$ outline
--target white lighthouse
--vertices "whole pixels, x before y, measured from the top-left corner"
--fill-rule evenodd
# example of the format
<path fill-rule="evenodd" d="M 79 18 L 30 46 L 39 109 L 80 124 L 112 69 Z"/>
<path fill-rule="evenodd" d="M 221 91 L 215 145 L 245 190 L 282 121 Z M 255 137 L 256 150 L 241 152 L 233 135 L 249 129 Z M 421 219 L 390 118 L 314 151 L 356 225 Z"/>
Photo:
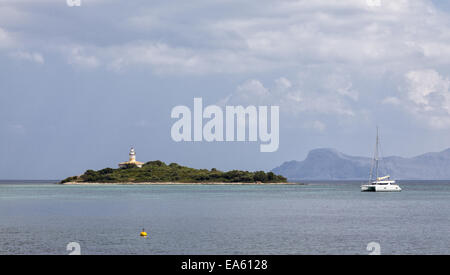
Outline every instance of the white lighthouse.
<path fill-rule="evenodd" d="M 125 168 L 129 166 L 130 165 L 134 165 L 140 168 L 142 167 L 144 163 L 137 161 L 136 160 L 136 153 L 134 148 L 132 147 L 130 150 L 129 157 L 129 161 L 125 162 L 119 163 L 119 167 L 121 168 Z"/>
<path fill-rule="evenodd" d="M 136 154 L 134 149 L 133 146 L 130 150 L 129 157 L 129 161 L 131 162 L 135 162 L 136 160 Z"/>

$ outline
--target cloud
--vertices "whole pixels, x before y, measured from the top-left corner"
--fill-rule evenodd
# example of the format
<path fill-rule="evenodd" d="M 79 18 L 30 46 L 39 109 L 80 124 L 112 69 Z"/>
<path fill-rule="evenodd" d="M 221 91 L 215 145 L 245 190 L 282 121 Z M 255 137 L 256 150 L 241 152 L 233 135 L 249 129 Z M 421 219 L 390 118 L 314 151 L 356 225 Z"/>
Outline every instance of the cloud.
<path fill-rule="evenodd" d="M 427 69 L 425 70 L 415 70 L 407 72 L 404 77 L 405 83 L 401 90 L 404 100 L 402 100 L 402 105 L 405 110 L 426 122 L 430 126 L 437 129 L 450 128 L 450 81 L 448 77 L 444 77 L 436 71 L 431 69 Z M 384 100 L 390 103 L 398 103 L 398 99 L 386 99 Z"/>
<path fill-rule="evenodd" d="M 251 73 L 269 71 L 279 68 L 295 67 L 299 64 L 312 64 L 322 66 L 335 63 L 367 69 L 380 68 L 394 70 L 412 62 L 448 62 L 442 56 L 450 57 L 450 29 L 447 17 L 435 9 L 429 1 L 419 0 L 409 1 L 405 0 L 385 1 L 375 8 L 362 0 L 348 1 L 280 1 L 274 6 L 257 5 L 253 2 L 243 6 L 242 10 L 234 16 L 225 13 L 216 18 L 208 17 L 196 20 L 194 14 L 178 13 L 164 9 L 164 16 L 155 16 L 155 12 L 148 16 L 135 16 L 130 19 L 133 23 L 128 27 L 140 30 L 145 29 L 152 32 L 167 30 L 176 37 L 171 43 L 146 39 L 139 44 L 135 41 L 120 45 L 113 45 L 106 47 L 112 53 L 105 58 L 116 68 L 124 69 L 128 67 L 146 65 L 159 72 L 166 73 L 212 74 L 217 73 Z M 359 97 L 348 86 L 340 91 L 355 99 Z M 190 28 L 183 27 L 174 16 L 188 18 Z M 177 23 L 170 23 L 170 18 L 174 19 Z M 188 10 L 195 14 L 195 9 Z"/>
<path fill-rule="evenodd" d="M 258 80 L 257 80 L 251 79 L 253 80 L 249 80 L 238 86 L 235 95 L 234 95 L 237 100 L 245 102 L 258 101 L 258 100 L 265 101 L 270 97 L 271 97 L 271 95 L 268 89 L 264 87 L 264 85 Z"/>
<path fill-rule="evenodd" d="M 8 26 L 16 26 L 21 24 L 22 23 L 26 23 L 28 15 L 24 12 L 18 9 L 13 6 L 9 6 L 5 5 L 4 1 L 0 1 L 0 25 L 5 27 Z"/>
<path fill-rule="evenodd" d="M 83 47 L 73 46 L 75 47 L 70 47 L 68 51 L 63 50 L 67 52 L 68 56 L 68 63 L 76 66 L 79 67 L 87 69 L 92 69 L 96 68 L 100 66 L 100 62 L 98 58 L 96 56 L 90 55 L 85 54 L 85 51 Z"/>
<path fill-rule="evenodd" d="M 275 81 L 277 89 L 281 89 L 281 90 L 290 88 L 292 87 L 292 83 L 286 78 L 285 77 L 281 77 L 275 80 Z"/>
<path fill-rule="evenodd" d="M 187 72 L 194 72 L 202 67 L 202 59 L 196 55 L 193 51 L 182 48 L 174 48 L 162 43 L 145 43 L 139 42 L 119 46 L 115 46 L 107 48 L 103 57 L 109 62 L 109 68 L 118 71 L 124 70 L 128 67 L 137 65 L 144 66 L 151 66 L 156 72 L 173 72 L 181 70 Z"/>
<path fill-rule="evenodd" d="M 328 78 L 326 82 L 326 87 L 330 90 L 334 90 L 339 94 L 343 96 L 345 96 L 355 101 L 357 101 L 359 97 L 359 93 L 354 87 L 349 75 L 340 73 L 332 73 Z"/>
<path fill-rule="evenodd" d="M 0 27 L 0 49 L 4 48 L 3 49 L 12 47 L 14 45 L 14 41 L 10 34 L 5 30 Z"/>
<path fill-rule="evenodd" d="M 251 72 L 260 72 L 267 69 L 267 64 L 251 56 L 244 56 L 232 51 L 224 51 L 218 52 L 210 51 L 198 52 L 192 49 L 184 47 L 173 47 L 165 43 L 144 41 L 138 41 L 125 44 L 104 47 L 90 46 L 81 46 L 71 47 L 67 46 L 59 47 L 61 52 L 68 56 L 69 63 L 85 67 L 96 68 L 101 68 L 103 64 L 105 68 L 111 71 L 120 72 L 135 68 L 149 69 L 158 74 L 181 74 L 204 75 L 219 73 L 226 73 L 231 74 Z"/>
<path fill-rule="evenodd" d="M 67 16 L 51 17 L 44 10 L 33 8 L 34 1 L 22 1 L 2 1 L 3 9 L 15 10 L 16 17 L 27 17 L 20 26 L 21 42 L 33 36 L 33 52 L 42 52 L 50 40 L 58 46 L 78 45 L 84 50 L 80 52 L 63 51 L 72 64 L 93 68 L 105 68 L 114 71 L 123 71 L 135 67 L 148 68 L 157 73 L 168 74 L 193 74 L 204 75 L 225 73 L 230 74 L 269 72 L 275 70 L 297 68 L 301 66 L 349 66 L 363 70 L 385 70 L 398 72 L 408 70 L 411 64 L 448 64 L 450 59 L 450 26 L 448 16 L 439 10 L 429 0 L 400 0 L 384 1 L 350 0 L 346 1 L 330 0 L 301 1 L 281 0 L 275 5 L 265 1 L 220 1 L 212 4 L 208 1 L 197 0 L 194 5 L 181 4 L 183 9 L 161 4 L 147 6 L 143 0 L 141 9 L 131 9 L 116 1 L 112 4 L 107 1 L 89 1 L 76 12 L 85 16 L 86 24 L 78 22 L 77 27 L 65 32 L 41 32 L 36 36 L 36 23 L 40 30 L 48 29 L 48 24 L 67 26 Z M 78 19 L 69 7 L 58 5 L 62 15 L 71 15 L 70 20 Z M 355 100 L 359 97 L 349 86 L 340 91 Z M 101 10 L 111 16 L 94 18 Z M 46 0 L 41 5 L 56 5 L 56 1 Z M 19 21 L 10 19 L 9 24 Z M 99 24 L 92 25 L 93 20 Z"/>
<path fill-rule="evenodd" d="M 229 37 L 240 41 L 242 46 L 250 53 L 265 58 L 272 57 L 273 62 L 279 62 L 288 65 L 292 62 L 324 63 L 337 62 L 349 63 L 355 65 L 378 65 L 382 62 L 397 62 L 413 57 L 417 59 L 423 52 L 422 47 L 431 41 L 444 45 L 449 42 L 447 32 L 442 29 L 448 29 L 448 22 L 447 18 L 435 10 L 433 6 L 427 1 L 383 1 L 381 6 L 375 10 L 367 6 L 364 1 L 281 1 L 275 6 L 270 6 L 271 11 L 266 10 L 258 12 L 253 17 L 228 19 L 217 22 L 211 29 L 221 32 L 232 33 Z"/>
<path fill-rule="evenodd" d="M 420 108 L 426 111 L 432 111 L 436 108 L 441 106 L 442 100 L 447 96 L 450 83 L 448 79 L 444 79 L 439 73 L 434 70 L 421 70 L 417 71 L 412 71 L 408 72 L 405 76 L 407 83 L 408 99 Z"/>
<path fill-rule="evenodd" d="M 285 77 L 281 77 L 275 80 L 272 88 L 268 88 L 263 85 L 261 81 L 254 79 L 247 80 L 242 84 L 237 87 L 236 91 L 220 101 L 222 104 L 235 105 L 276 105 L 280 106 L 280 111 L 293 115 L 297 115 L 301 113 L 335 115 L 350 116 L 354 116 L 354 112 L 348 103 L 347 96 L 333 90 L 329 90 L 325 86 L 316 90 L 307 90 L 300 84 L 294 85 Z"/>
<path fill-rule="evenodd" d="M 43 56 L 39 53 L 33 52 L 18 51 L 10 54 L 10 56 L 14 58 L 19 60 L 23 60 L 33 62 L 40 64 L 44 64 L 45 61 Z"/>
<path fill-rule="evenodd" d="M 326 124 L 320 121 L 316 120 L 314 121 L 313 121 L 307 124 L 308 127 L 320 132 L 324 132 L 326 129 Z"/>
<path fill-rule="evenodd" d="M 77 67 L 121 72 L 137 68 L 164 75 L 183 74 L 205 76 L 213 74 L 225 74 L 244 75 L 248 80 L 237 87 L 236 91 L 223 98 L 221 102 L 245 102 L 251 104 L 279 104 L 286 113 L 297 114 L 303 113 L 348 116 L 355 116 L 357 103 L 361 105 L 371 91 L 358 89 L 358 82 L 362 75 L 375 83 L 387 74 L 392 75 L 393 82 L 405 75 L 404 92 L 397 95 L 381 94 L 383 104 L 409 105 L 413 113 L 423 118 L 436 127 L 444 127 L 446 112 L 446 78 L 429 72 L 410 70 L 419 67 L 450 66 L 450 23 L 448 15 L 438 9 L 429 0 L 401 0 L 383 1 L 351 0 L 345 1 L 333 0 L 299 1 L 281 0 L 275 5 L 266 5 L 267 1 L 220 1 L 212 4 L 208 1 L 196 0 L 194 5 L 183 4 L 182 9 L 163 4 L 146 5 L 142 0 L 142 9 L 123 7 L 120 2 L 97 1 L 85 12 L 86 5 L 76 11 L 61 4 L 61 13 L 75 20 L 81 12 L 88 23 L 78 22 L 77 27 L 63 32 L 57 27 L 36 34 L 36 28 L 45 30 L 51 27 L 47 24 L 67 26 L 67 17 L 49 17 L 44 8 L 38 9 L 27 0 L 18 4 L 14 1 L 2 1 L 3 11 L 13 10 L 15 15 L 2 19 L 5 26 L 14 26 L 14 40 L 8 30 L 0 28 L 0 48 L 10 47 L 15 43 L 26 46 L 20 52 L 7 53 L 20 59 L 44 63 L 42 52 L 51 53 L 55 49 L 67 63 Z M 273 80 L 262 77 L 276 74 L 290 75 Z M 107 17 L 96 17 L 97 9 L 109 13 Z M 54 5 L 57 1 L 42 1 L 43 5 Z M 428 87 L 416 79 L 437 85 Z M 16 24 L 14 18 L 22 18 L 21 24 Z M 98 21 L 99 25 L 92 25 L 92 21 Z M 262 84 L 273 81 L 268 87 Z M 54 46 L 48 46 L 50 40 Z"/>
<path fill-rule="evenodd" d="M 401 105 L 399 104 L 401 104 L 401 100 L 399 98 L 390 96 L 388 97 L 387 97 L 382 100 L 382 104 Z"/>

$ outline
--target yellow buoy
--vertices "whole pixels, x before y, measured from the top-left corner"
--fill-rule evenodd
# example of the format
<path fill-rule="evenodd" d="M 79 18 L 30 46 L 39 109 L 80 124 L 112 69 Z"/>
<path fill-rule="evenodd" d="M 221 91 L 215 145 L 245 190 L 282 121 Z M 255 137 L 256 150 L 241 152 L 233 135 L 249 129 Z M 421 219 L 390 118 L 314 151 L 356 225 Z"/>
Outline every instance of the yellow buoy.
<path fill-rule="evenodd" d="M 140 236 L 145 237 L 147 236 L 147 232 L 146 234 L 145 230 L 144 228 L 140 234 Z"/>

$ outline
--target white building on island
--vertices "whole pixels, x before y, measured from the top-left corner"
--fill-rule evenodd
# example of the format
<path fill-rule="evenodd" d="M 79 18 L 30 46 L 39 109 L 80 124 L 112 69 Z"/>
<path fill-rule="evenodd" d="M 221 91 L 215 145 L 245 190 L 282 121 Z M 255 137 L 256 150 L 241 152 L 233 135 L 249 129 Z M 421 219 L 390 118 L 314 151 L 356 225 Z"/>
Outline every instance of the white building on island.
<path fill-rule="evenodd" d="M 137 161 L 136 160 L 136 154 L 134 148 L 132 147 L 129 154 L 129 161 L 125 162 L 119 163 L 119 168 L 125 168 L 129 166 L 130 165 L 134 165 L 140 168 L 142 167 L 144 163 Z"/>

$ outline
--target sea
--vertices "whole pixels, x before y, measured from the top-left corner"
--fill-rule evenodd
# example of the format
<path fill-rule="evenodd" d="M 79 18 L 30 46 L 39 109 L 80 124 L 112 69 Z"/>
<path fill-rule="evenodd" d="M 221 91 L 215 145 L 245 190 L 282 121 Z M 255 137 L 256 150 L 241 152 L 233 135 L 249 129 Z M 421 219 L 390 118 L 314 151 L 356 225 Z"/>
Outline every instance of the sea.
<path fill-rule="evenodd" d="M 450 254 L 450 181 L 398 181 L 404 191 L 397 193 L 368 193 L 360 192 L 361 181 L 310 181 L 303 185 L 181 185 L 168 186 L 152 185 L 127 186 L 123 185 L 93 186 L 59 185 L 52 181 L 0 181 L 0 254 L 51 254 L 64 255 L 73 253 L 86 254 L 196 254 L 236 254 L 240 255 L 257 254 L 298 254 L 302 255 L 345 254 Z M 148 233 L 148 237 L 139 237 L 143 229 Z"/>

